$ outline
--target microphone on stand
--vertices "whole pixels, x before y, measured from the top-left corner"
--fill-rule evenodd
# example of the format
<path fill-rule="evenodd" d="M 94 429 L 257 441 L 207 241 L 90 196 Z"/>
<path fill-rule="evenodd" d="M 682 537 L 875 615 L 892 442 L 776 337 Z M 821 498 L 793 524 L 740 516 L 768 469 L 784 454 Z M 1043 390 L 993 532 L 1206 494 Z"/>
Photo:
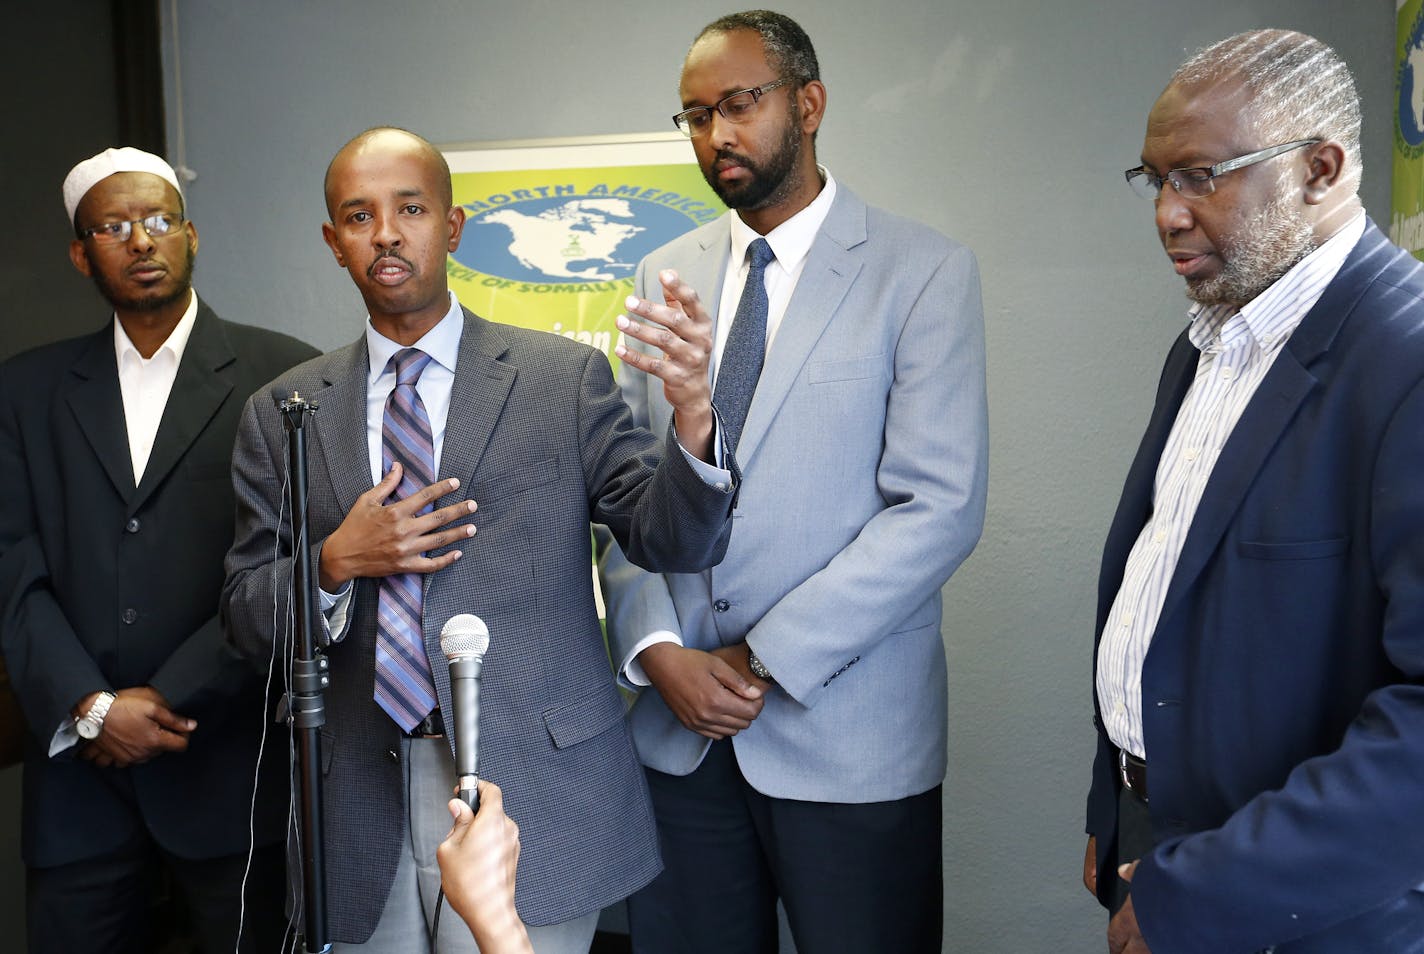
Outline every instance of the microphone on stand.
<path fill-rule="evenodd" d="M 440 640 L 441 648 L 448 661 L 453 709 L 453 719 L 446 728 L 453 732 L 456 770 L 460 798 L 474 811 L 478 811 L 478 731 L 479 683 L 484 655 L 488 648 L 490 639 L 488 628 L 484 621 L 472 614 L 459 614 L 450 618 L 442 628 Z"/>

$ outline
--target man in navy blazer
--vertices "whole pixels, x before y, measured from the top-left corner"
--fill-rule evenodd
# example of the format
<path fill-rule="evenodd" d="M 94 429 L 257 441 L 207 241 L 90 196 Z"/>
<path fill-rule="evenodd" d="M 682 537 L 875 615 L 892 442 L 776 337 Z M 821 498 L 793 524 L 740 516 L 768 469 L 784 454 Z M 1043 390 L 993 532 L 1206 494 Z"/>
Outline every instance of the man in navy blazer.
<path fill-rule="evenodd" d="M 1234 36 L 1196 54 L 1179 69 L 1151 111 L 1140 166 L 1127 172 L 1130 185 L 1155 203 L 1158 236 L 1194 303 L 1191 322 L 1168 355 L 1151 420 L 1128 476 L 1102 559 L 1094 672 L 1098 744 L 1088 805 L 1084 884 L 1114 910 L 1107 934 L 1111 952 L 1197 954 L 1424 951 L 1424 524 L 1424 269 L 1368 221 L 1360 203 L 1359 102 L 1349 70 L 1330 48 L 1303 34 L 1268 29 Z"/>

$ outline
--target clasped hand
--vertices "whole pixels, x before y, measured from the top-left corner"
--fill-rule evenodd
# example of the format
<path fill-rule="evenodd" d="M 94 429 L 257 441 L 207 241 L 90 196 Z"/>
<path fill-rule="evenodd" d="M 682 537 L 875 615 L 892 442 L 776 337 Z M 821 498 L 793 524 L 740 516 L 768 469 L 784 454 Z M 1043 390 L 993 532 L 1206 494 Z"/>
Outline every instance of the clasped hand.
<path fill-rule="evenodd" d="M 149 685 L 118 690 L 106 716 L 99 736 L 82 745 L 77 755 L 100 766 L 121 768 L 146 762 L 161 754 L 186 750 L 190 734 L 198 727 L 195 720 L 173 712 L 162 695 Z M 86 712 L 97 693 L 80 703 Z"/>

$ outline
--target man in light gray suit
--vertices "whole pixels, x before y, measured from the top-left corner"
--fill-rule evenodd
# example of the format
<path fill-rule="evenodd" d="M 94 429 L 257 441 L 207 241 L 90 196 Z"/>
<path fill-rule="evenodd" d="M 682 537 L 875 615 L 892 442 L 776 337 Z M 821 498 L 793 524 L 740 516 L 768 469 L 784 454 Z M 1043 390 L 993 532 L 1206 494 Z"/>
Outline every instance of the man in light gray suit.
<path fill-rule="evenodd" d="M 734 486 L 729 472 L 711 466 L 714 427 L 707 373 L 711 324 L 685 286 L 670 281 L 658 298 L 690 305 L 640 304 L 634 312 L 654 325 L 620 320 L 628 336 L 659 340 L 660 353 L 623 359 L 657 372 L 676 411 L 665 442 L 633 424 L 603 354 L 553 335 L 490 323 L 462 309 L 447 287 L 445 257 L 459 245 L 465 211 L 452 203 L 448 166 L 431 144 L 401 129 L 364 132 L 338 152 L 327 173 L 325 240 L 358 287 L 370 315 L 363 336 L 351 345 L 297 367 L 248 400 L 233 457 L 239 518 L 223 597 L 230 636 L 244 652 L 265 660 L 272 650 L 274 621 L 283 619 L 292 561 L 290 531 L 281 511 L 287 440 L 274 401 L 298 390 L 320 408 L 308 426 L 310 534 L 332 645 L 323 750 L 329 922 L 337 952 L 360 948 L 382 954 L 474 952 L 470 931 L 447 915 L 434 948 L 427 937 L 440 882 L 435 850 L 450 826 L 446 805 L 456 776 L 445 722 L 451 711 L 448 670 L 439 645 L 440 630 L 453 615 L 473 612 L 487 622 L 492 638 L 483 664 L 479 735 L 480 773 L 496 782 L 522 836 L 516 903 L 538 954 L 587 952 L 599 909 L 648 882 L 659 867 L 648 797 L 624 720 L 622 700 L 610 680 L 589 570 L 589 520 L 609 523 L 640 564 L 690 572 L 716 563 L 726 546 Z"/>
<path fill-rule="evenodd" d="M 692 46 L 681 74 L 679 126 L 688 136 L 707 180 L 734 212 L 648 255 L 638 275 L 640 294 L 656 290 L 655 269 L 673 269 L 716 310 L 716 402 L 746 480 L 734 513 L 735 530 L 725 561 L 706 573 L 657 576 L 636 569 L 609 547 L 602 560 L 615 662 L 629 685 L 646 685 L 629 714 L 636 746 L 648 774 L 666 867 L 662 875 L 629 901 L 634 948 L 644 952 L 776 951 L 776 898 L 783 900 L 799 952 L 939 951 L 942 932 L 941 784 L 946 768 L 946 667 L 941 631 L 941 588 L 978 540 L 984 514 L 987 452 L 982 313 L 976 263 L 970 250 L 922 226 L 868 207 L 815 163 L 814 138 L 827 104 L 813 49 L 801 27 L 780 14 L 755 11 L 723 18 L 707 27 Z M 640 424 L 664 428 L 672 411 L 645 374 L 627 368 L 620 382 Z M 742 421 L 736 399 L 752 396 Z"/>

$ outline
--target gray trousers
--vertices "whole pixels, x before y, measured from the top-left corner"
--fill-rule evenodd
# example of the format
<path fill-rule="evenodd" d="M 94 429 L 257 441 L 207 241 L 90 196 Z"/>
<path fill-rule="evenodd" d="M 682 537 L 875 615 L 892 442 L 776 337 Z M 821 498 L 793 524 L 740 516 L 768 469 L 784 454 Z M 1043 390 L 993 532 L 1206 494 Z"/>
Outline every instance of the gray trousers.
<path fill-rule="evenodd" d="M 402 854 L 387 902 L 373 935 L 363 944 L 333 943 L 333 954 L 364 952 L 371 954 L 479 954 L 470 930 L 447 903 L 442 909 L 435 947 L 429 941 L 441 879 L 435 851 L 452 826 L 447 804 L 453 793 L 455 771 L 453 759 L 445 739 L 402 739 L 401 762 L 406 772 L 409 839 Z M 596 929 L 598 911 L 573 920 L 529 929 L 530 938 L 536 954 L 587 954 Z"/>

